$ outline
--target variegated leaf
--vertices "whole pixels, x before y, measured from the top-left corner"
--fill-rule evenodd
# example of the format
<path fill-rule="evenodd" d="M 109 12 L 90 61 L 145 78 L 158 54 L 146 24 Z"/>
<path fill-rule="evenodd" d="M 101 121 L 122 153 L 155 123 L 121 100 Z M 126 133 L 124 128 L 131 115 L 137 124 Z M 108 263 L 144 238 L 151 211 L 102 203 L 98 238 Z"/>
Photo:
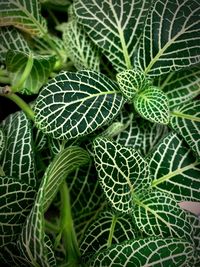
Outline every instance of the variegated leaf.
<path fill-rule="evenodd" d="M 9 26 L 11 25 L 18 28 L 23 31 L 27 32 L 32 35 L 36 35 L 41 36 L 47 33 L 47 27 L 45 19 L 41 16 L 40 11 L 40 4 L 38 0 L 11 0 L 3 1 L 5 0 L 0 0 L 0 7 L 1 5 L 0 14 L 0 26 Z"/>
<path fill-rule="evenodd" d="M 21 231 L 23 224 L 26 219 L 26 217 L 29 213 L 34 202 L 35 190 L 30 186 L 24 183 L 17 181 L 19 180 L 11 177 L 5 176 L 0 178 L 0 201 L 1 205 L 0 210 L 0 247 L 4 247 L 7 244 L 15 240 L 19 235 Z"/>
<path fill-rule="evenodd" d="M 126 240 L 135 239 L 136 237 L 135 228 L 134 230 L 132 220 L 130 215 L 124 214 L 121 216 L 114 214 L 110 211 L 102 211 L 99 215 L 94 222 L 90 225 L 80 246 L 80 251 L 84 258 L 88 254 L 90 257 L 92 253 L 96 253 L 113 245 L 113 244 L 120 243 Z"/>
<path fill-rule="evenodd" d="M 146 187 L 148 188 L 150 184 L 150 173 L 148 165 L 146 162 L 137 151 L 129 147 L 126 147 L 105 138 L 96 138 L 94 141 L 94 147 L 96 170 L 97 168 L 100 183 L 106 196 L 109 200 L 114 208 L 118 211 L 123 213 L 130 212 L 133 208 L 134 203 L 132 197 L 133 193 L 137 193 L 138 191 L 142 190 Z"/>
<path fill-rule="evenodd" d="M 160 267 L 171 266 L 176 267 L 174 266 L 184 267 L 192 258 L 193 250 L 193 246 L 188 242 L 179 239 L 171 238 L 161 238 L 151 237 L 149 238 L 134 240 L 127 241 L 120 244 L 114 245 L 108 249 L 104 250 L 96 255 L 90 260 L 89 265 L 91 267 L 116 267 L 127 267 L 131 266 L 138 267 L 142 267 L 146 266 L 151 267 L 159 266 Z"/>
<path fill-rule="evenodd" d="M 19 91 L 24 94 L 37 94 L 42 85 L 46 83 L 50 75 L 53 70 L 56 60 L 55 56 L 35 56 L 31 53 L 29 54 L 24 52 L 9 50 L 6 56 L 6 63 L 10 78 L 11 79 L 12 91 Z M 23 74 L 26 69 L 27 74 L 24 80 L 22 80 Z"/>
<path fill-rule="evenodd" d="M 69 72 L 63 72 L 50 81 L 43 89 L 36 100 L 34 108 L 35 112 L 35 122 L 38 128 L 42 130 L 45 133 L 50 135 L 54 138 L 65 139 L 70 139 L 89 134 L 100 127 L 110 122 L 119 112 L 124 102 L 122 95 L 118 92 L 118 88 L 117 84 L 102 74 L 92 71 L 85 71 L 87 70 L 75 73 Z"/>
<path fill-rule="evenodd" d="M 167 97 L 159 88 L 155 87 L 150 87 L 140 92 L 134 97 L 133 103 L 136 110 L 142 117 L 152 122 L 158 123 L 161 124 L 168 124 L 169 120 L 169 110 L 168 99 Z"/>
<path fill-rule="evenodd" d="M 123 94 L 129 101 L 133 101 L 133 99 L 135 95 L 137 92 L 146 88 L 150 85 L 150 81 L 146 79 L 144 73 L 136 69 L 131 69 L 133 70 L 126 70 L 121 72 L 116 75 L 116 77 L 120 90 Z"/>
<path fill-rule="evenodd" d="M 2 158 L 5 147 L 5 141 L 6 143 L 5 138 L 5 136 L 3 131 L 0 127 L 0 161 L 1 159 Z"/>
<path fill-rule="evenodd" d="M 181 105 L 189 101 L 194 98 L 200 94 L 200 68 L 199 66 L 195 66 L 195 67 L 184 70 L 185 69 L 175 72 L 173 72 L 167 75 L 161 76 L 158 79 L 158 86 L 164 91 L 168 98 L 169 102 L 169 106 L 172 111 L 176 106 L 177 106 Z"/>
<path fill-rule="evenodd" d="M 179 0 L 175 1 L 171 0 L 159 0 L 154 2 L 146 20 L 143 36 L 141 40 L 138 54 L 140 67 L 144 72 L 150 76 L 158 76 L 161 74 L 167 73 L 185 67 L 191 66 L 200 62 L 200 33 L 199 29 L 200 25 L 200 4 L 198 0 Z"/>
<path fill-rule="evenodd" d="M 151 0 L 127 1 L 129 0 L 123 1 L 119 0 L 103 1 L 92 0 L 88 1 L 78 0 L 74 2 L 75 11 L 79 21 L 85 26 L 86 31 L 91 39 L 103 50 L 106 56 L 114 66 L 117 71 L 119 72 L 125 69 L 131 69 L 133 62 L 133 55 L 138 42 L 148 9 L 150 5 Z"/>
<path fill-rule="evenodd" d="M 77 21 L 77 20 L 74 19 L 63 25 L 63 40 L 65 45 L 68 52 L 69 57 L 74 64 L 77 70 L 81 70 L 85 69 L 92 70 L 99 72 L 100 58 L 99 52 L 97 47 L 96 47 L 86 34 L 82 28 L 82 24 L 81 26 Z"/>
<path fill-rule="evenodd" d="M 30 52 L 30 49 L 26 41 L 21 33 L 16 29 L 12 27 L 0 27 L 0 36 L 1 40 L 0 45 L 0 62 L 2 62 L 4 63 L 6 58 L 6 54 L 8 50 L 15 50 L 27 52 Z"/>
<path fill-rule="evenodd" d="M 177 107 L 171 112 L 170 125 L 177 133 L 181 135 L 183 139 L 187 142 L 191 149 L 194 151 L 198 158 L 200 158 L 200 104 L 199 100 L 195 100 L 197 101 L 192 101 L 181 105 Z"/>
<path fill-rule="evenodd" d="M 170 192 L 179 201 L 200 201 L 200 178 L 200 163 L 196 159 L 191 151 L 179 137 L 176 133 L 172 132 L 164 138 L 152 153 L 150 153 L 146 159 L 149 164 L 151 172 L 153 176 L 152 187 L 155 187 L 161 191 L 166 193 Z"/>
<path fill-rule="evenodd" d="M 180 208 L 174 198 L 173 198 L 168 194 L 161 192 L 157 190 L 146 192 L 146 193 L 140 196 L 136 196 L 134 199 L 137 205 L 135 207 L 132 215 L 138 228 L 146 234 L 150 236 L 170 237 L 174 237 L 193 242 L 192 231 L 192 227 L 189 222 L 186 212 Z"/>
<path fill-rule="evenodd" d="M 34 153 L 33 149 L 32 136 L 32 123 L 27 119 L 26 115 L 22 112 L 17 112 L 9 115 L 1 124 L 1 125 L 6 137 L 5 152 L 1 161 L 2 168 L 7 176 L 16 177 L 19 181 L 24 182 L 33 186 L 37 185 L 36 184 L 36 171 Z"/>

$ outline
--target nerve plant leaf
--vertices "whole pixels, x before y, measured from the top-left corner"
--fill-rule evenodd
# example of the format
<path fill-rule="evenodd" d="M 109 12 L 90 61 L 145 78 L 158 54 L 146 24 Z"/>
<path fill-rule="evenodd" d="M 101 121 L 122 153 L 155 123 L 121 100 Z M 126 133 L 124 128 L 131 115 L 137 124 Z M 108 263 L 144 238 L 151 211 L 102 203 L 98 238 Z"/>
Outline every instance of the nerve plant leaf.
<path fill-rule="evenodd" d="M 67 50 L 69 58 L 70 58 L 77 70 L 81 70 L 85 69 L 92 70 L 99 72 L 100 58 L 98 49 L 89 38 L 84 31 L 81 25 L 76 22 L 78 21 L 74 19 L 63 25 L 63 40 Z"/>
<path fill-rule="evenodd" d="M 24 182 L 35 187 L 36 183 L 36 171 L 32 140 L 32 125 L 23 112 L 17 112 L 9 115 L 1 124 L 1 126 L 6 136 L 5 151 L 1 161 L 2 168 L 7 176 L 16 177 L 19 181 Z"/>
<path fill-rule="evenodd" d="M 144 118 L 152 122 L 158 123 L 161 124 L 168 124 L 169 120 L 169 110 L 168 99 L 167 97 L 159 88 L 155 87 L 150 87 L 140 92 L 134 97 L 133 103 L 134 101 L 134 106 L 137 112 Z"/>
<path fill-rule="evenodd" d="M 53 70 L 56 60 L 55 56 L 37 56 L 39 55 L 34 56 L 33 54 L 22 52 L 14 50 L 8 50 L 6 57 L 6 63 L 10 78 L 13 89 L 13 91 L 18 91 L 23 94 L 37 94 L 42 85 L 47 82 L 49 76 Z M 22 80 L 25 71 L 27 72 L 24 80 Z M 30 66 L 29 68 L 28 63 Z"/>
<path fill-rule="evenodd" d="M 200 30 L 199 32 L 200 24 L 200 3 L 196 0 L 188 0 L 184 1 L 180 0 L 174 1 L 159 0 L 154 2 L 146 20 L 144 30 L 143 36 L 141 40 L 138 54 L 139 56 L 139 63 L 142 70 L 150 76 L 156 76 L 176 70 L 184 67 L 188 67 L 200 62 Z"/>
<path fill-rule="evenodd" d="M 151 172 L 154 178 L 152 182 L 152 186 L 155 187 L 161 191 L 167 193 L 172 193 L 175 198 L 179 201 L 200 201 L 200 191 L 199 193 L 200 185 L 200 164 L 194 156 L 192 152 L 179 137 L 176 133 L 172 132 L 164 138 L 156 148 L 150 153 L 146 159 L 149 164 Z"/>
<path fill-rule="evenodd" d="M 100 183 L 106 196 L 109 200 L 114 208 L 118 211 L 127 213 L 132 210 L 134 204 L 132 194 L 149 187 L 150 183 L 150 173 L 148 165 L 144 159 L 140 155 L 137 151 L 129 147 L 125 147 L 120 145 L 105 138 L 98 138 L 94 140 L 94 147 L 96 170 L 97 168 Z"/>
<path fill-rule="evenodd" d="M 35 122 L 38 128 L 42 130 L 45 133 L 50 135 L 54 138 L 65 139 L 69 139 L 88 134 L 111 121 L 119 112 L 124 102 L 122 95 L 118 92 L 118 88 L 117 84 L 102 74 L 97 73 L 93 71 L 81 71 L 76 73 L 68 72 L 63 72 L 50 81 L 43 89 L 36 100 L 34 109 L 35 111 Z"/>
<path fill-rule="evenodd" d="M 121 267 L 126 267 L 130 266 L 139 267 L 149 266 L 147 267 L 162 266 L 178 266 L 183 267 L 192 260 L 193 252 L 193 246 L 188 242 L 179 239 L 173 238 L 161 238 L 151 237 L 149 238 L 134 240 L 127 241 L 123 243 L 114 245 L 108 249 L 104 250 L 93 257 L 89 263 L 89 267 L 98 267 L 107 266 L 112 267 L 116 266 Z"/>
<path fill-rule="evenodd" d="M 16 179 L 11 177 L 3 176 L 5 177 L 0 177 L 0 201 L 1 205 L 0 210 L 0 247 L 2 247 L 14 240 L 18 237 L 21 231 L 23 223 L 25 222 L 26 218 L 30 211 L 34 201 L 35 191 L 32 187 L 24 183 L 20 182 Z"/>
<path fill-rule="evenodd" d="M 4 63 L 6 58 L 6 54 L 8 50 L 15 50 L 27 52 L 30 52 L 30 49 L 26 41 L 23 36 L 17 29 L 10 27 L 0 27 L 0 36 L 1 40 L 0 47 L 0 62 L 2 62 Z"/>
<path fill-rule="evenodd" d="M 5 136 L 3 131 L 0 127 L 0 160 L 1 160 L 5 147 Z"/>
<path fill-rule="evenodd" d="M 192 232 L 192 228 L 187 217 L 187 213 L 179 207 L 175 199 L 168 194 L 166 194 L 157 190 L 153 190 L 145 193 L 137 199 L 135 199 L 136 204 L 132 215 L 137 226 L 141 231 L 150 236 L 170 237 L 174 237 L 193 242 Z"/>
<path fill-rule="evenodd" d="M 42 36 L 43 35 L 47 33 L 47 27 L 45 19 L 41 16 L 40 11 L 40 4 L 38 0 L 11 0 L 3 1 L 5 0 L 0 0 L 1 9 L 0 10 L 0 26 L 9 26 L 11 25 L 18 28 L 23 31 L 27 32 L 32 35 Z"/>
<path fill-rule="evenodd" d="M 179 71 L 173 72 L 167 75 L 161 76 L 160 76 L 158 81 L 158 85 L 165 93 L 167 97 L 168 97 L 170 110 L 172 110 L 177 106 L 181 105 L 191 100 L 200 94 L 200 66 L 194 66 L 196 67 L 184 69 Z"/>
<path fill-rule="evenodd" d="M 150 5 L 151 0 L 127 1 L 116 0 L 106 1 L 89 1 L 77 0 L 74 4 L 76 14 L 80 23 L 83 24 L 89 36 L 105 53 L 105 54 L 110 61 L 119 72 L 125 69 L 131 69 L 133 61 L 133 53 L 138 42 L 148 9 Z"/>
<path fill-rule="evenodd" d="M 191 149 L 194 151 L 198 158 L 200 158 L 200 140 L 199 136 L 200 130 L 200 104 L 199 100 L 195 100 L 197 101 L 192 101 L 181 105 L 175 108 L 171 113 L 170 121 L 170 125 L 177 133 L 181 135 L 183 139 L 187 142 Z"/>

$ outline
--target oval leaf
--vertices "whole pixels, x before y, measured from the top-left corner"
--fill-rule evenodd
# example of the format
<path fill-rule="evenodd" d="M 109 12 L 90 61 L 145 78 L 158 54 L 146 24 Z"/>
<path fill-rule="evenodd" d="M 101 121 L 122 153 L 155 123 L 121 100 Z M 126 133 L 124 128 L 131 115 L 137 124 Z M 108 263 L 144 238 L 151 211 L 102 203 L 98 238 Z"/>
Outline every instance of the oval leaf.
<path fill-rule="evenodd" d="M 140 92 L 135 96 L 134 101 L 134 106 L 137 112 L 144 118 L 152 122 L 158 123 L 161 124 L 168 124 L 169 120 L 169 112 L 168 99 L 167 97 L 159 88 L 155 87 L 150 87 L 141 92 Z"/>
<path fill-rule="evenodd" d="M 35 111 L 35 120 L 37 127 L 45 133 L 50 135 L 54 138 L 65 139 L 69 139 L 88 134 L 105 124 L 109 123 L 119 112 L 124 102 L 123 97 L 118 92 L 117 84 L 112 81 L 104 75 L 91 71 L 82 71 L 77 73 L 65 72 L 60 74 L 52 80 L 44 87 L 36 101 L 34 109 Z"/>

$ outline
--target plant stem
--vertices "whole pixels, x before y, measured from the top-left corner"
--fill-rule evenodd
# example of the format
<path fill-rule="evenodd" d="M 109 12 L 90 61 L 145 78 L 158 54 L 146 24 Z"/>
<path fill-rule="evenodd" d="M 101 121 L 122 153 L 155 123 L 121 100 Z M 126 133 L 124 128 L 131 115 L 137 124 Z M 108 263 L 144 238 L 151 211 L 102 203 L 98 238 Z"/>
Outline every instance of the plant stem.
<path fill-rule="evenodd" d="M 107 248 L 109 248 L 112 244 L 112 240 L 114 232 L 115 227 L 117 220 L 117 216 L 115 215 L 113 215 L 111 225 L 108 239 L 107 244 Z"/>
<path fill-rule="evenodd" d="M 78 267 L 79 265 L 80 253 L 77 240 L 73 222 L 71 211 L 70 199 L 69 190 L 66 181 L 64 181 L 60 188 L 61 202 L 61 227 L 67 253 L 67 260 L 68 266 Z"/>
<path fill-rule="evenodd" d="M 0 76 L 0 83 L 5 84 L 9 84 L 10 82 L 10 78 L 6 76 Z"/>
<path fill-rule="evenodd" d="M 34 121 L 34 113 L 30 106 L 21 98 L 17 95 L 14 93 L 12 93 L 10 87 L 7 86 L 3 88 L 5 90 L 0 90 L 5 92 L 2 93 L 1 91 L 0 96 L 1 96 L 5 97 L 11 100 L 17 104 L 24 112 L 27 116 L 27 117 L 33 121 Z"/>
<path fill-rule="evenodd" d="M 45 229 L 48 231 L 58 233 L 60 229 L 58 226 L 52 223 L 47 220 L 45 220 Z"/>

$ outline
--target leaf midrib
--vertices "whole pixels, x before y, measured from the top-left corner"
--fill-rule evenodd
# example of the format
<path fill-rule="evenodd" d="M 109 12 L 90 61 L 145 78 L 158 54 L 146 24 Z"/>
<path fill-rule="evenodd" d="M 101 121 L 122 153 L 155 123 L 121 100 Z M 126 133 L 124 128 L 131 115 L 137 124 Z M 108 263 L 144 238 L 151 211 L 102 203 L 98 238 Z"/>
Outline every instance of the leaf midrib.
<path fill-rule="evenodd" d="M 196 122 L 200 122 L 200 117 L 197 117 L 190 115 L 180 112 L 176 111 L 172 111 L 171 114 L 171 115 L 177 117 L 184 119 L 190 120 Z"/>

